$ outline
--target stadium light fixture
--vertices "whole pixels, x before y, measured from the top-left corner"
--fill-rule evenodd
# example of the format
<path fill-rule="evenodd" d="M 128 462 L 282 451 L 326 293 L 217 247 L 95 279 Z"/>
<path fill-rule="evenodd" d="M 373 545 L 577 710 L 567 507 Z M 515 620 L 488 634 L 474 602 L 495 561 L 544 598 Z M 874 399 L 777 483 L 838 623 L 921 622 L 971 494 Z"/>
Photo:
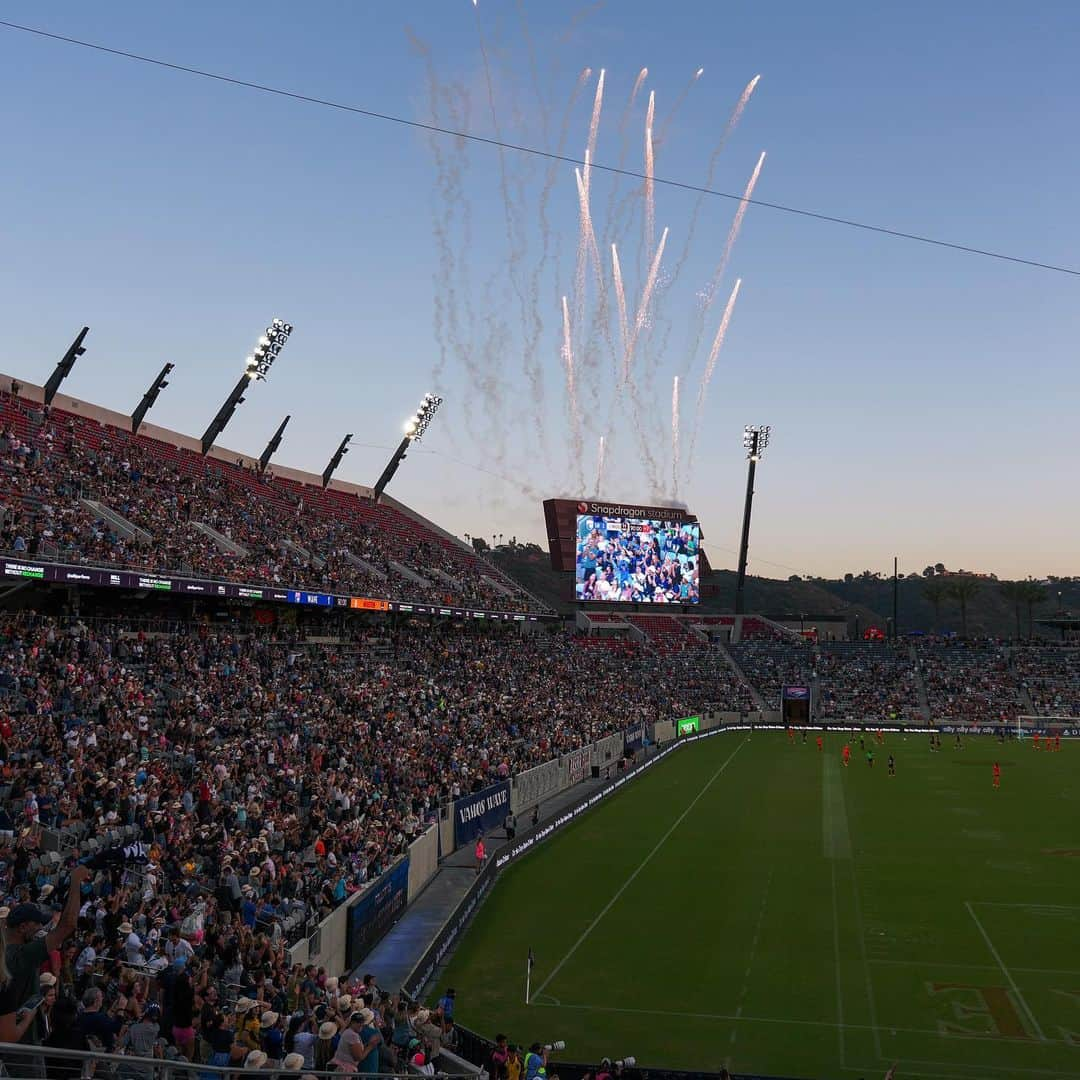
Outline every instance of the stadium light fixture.
<path fill-rule="evenodd" d="M 235 412 L 236 407 L 244 401 L 244 392 L 252 380 L 264 381 L 272 366 L 287 342 L 293 330 L 292 325 L 276 317 L 260 337 L 253 351 L 246 359 L 244 373 L 208 427 L 201 440 L 202 454 L 206 455 Z"/>
<path fill-rule="evenodd" d="M 90 328 L 84 326 L 50 376 L 44 387 L 44 403 L 47 407 L 52 401 L 59 387 L 63 381 L 70 373 L 77 358 L 86 352 L 83 342 Z"/>
<path fill-rule="evenodd" d="M 149 389 L 144 395 L 131 417 L 131 430 L 133 434 L 137 433 L 148 410 L 152 407 L 161 391 L 169 385 L 166 377 L 173 370 L 175 365 L 171 363 L 166 363 Z"/>
<path fill-rule="evenodd" d="M 747 452 L 747 459 L 757 462 L 769 443 L 771 427 L 767 425 L 749 426 L 744 427 L 743 445 Z"/>
<path fill-rule="evenodd" d="M 377 501 L 404 458 L 412 442 L 420 440 L 424 435 L 443 402 L 443 398 L 433 393 L 427 393 L 421 401 L 414 414 L 403 423 L 404 437 L 373 488 L 373 501 Z"/>
<path fill-rule="evenodd" d="M 740 615 L 745 614 L 745 581 L 748 552 L 749 537 L 756 465 L 770 441 L 771 427 L 767 425 L 748 425 L 744 428 L 743 444 L 749 464 L 739 556 L 735 602 L 735 614 Z"/>

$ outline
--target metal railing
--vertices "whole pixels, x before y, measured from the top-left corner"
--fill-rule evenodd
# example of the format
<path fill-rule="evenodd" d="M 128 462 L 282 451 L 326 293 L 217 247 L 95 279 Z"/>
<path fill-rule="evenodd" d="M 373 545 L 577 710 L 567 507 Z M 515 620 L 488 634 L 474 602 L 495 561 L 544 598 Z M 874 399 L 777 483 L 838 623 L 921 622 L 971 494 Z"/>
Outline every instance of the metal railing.
<path fill-rule="evenodd" d="M 312 1069 L 286 1070 L 280 1067 L 256 1069 L 245 1068 L 242 1062 L 226 1066 L 216 1066 L 189 1061 L 181 1057 L 176 1059 L 73 1050 L 23 1044 L 0 1043 L 0 1076 L 10 1080 L 41 1080 L 48 1075 L 62 1075 L 73 1080 L 80 1076 L 85 1080 L 115 1077 L 119 1080 L 215 1080 L 236 1080 L 240 1075 L 244 1078 L 286 1078 L 324 1080 L 341 1080 L 343 1074 L 340 1070 L 319 1071 Z M 400 1071 L 371 1073 L 365 1076 L 385 1079 L 424 1075 L 420 1070 L 410 1065 Z M 477 1080 L 478 1072 L 447 1072 L 440 1069 L 436 1075 L 452 1080 Z"/>

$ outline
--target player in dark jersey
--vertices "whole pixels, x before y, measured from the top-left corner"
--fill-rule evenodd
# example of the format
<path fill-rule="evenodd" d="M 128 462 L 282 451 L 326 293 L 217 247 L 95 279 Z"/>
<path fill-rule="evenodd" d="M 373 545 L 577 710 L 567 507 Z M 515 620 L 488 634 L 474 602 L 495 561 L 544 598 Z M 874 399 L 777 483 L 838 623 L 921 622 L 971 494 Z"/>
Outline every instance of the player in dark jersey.
<path fill-rule="evenodd" d="M 891 753 L 888 758 L 888 773 L 891 777 L 896 775 L 895 766 L 895 761 L 894 757 Z"/>

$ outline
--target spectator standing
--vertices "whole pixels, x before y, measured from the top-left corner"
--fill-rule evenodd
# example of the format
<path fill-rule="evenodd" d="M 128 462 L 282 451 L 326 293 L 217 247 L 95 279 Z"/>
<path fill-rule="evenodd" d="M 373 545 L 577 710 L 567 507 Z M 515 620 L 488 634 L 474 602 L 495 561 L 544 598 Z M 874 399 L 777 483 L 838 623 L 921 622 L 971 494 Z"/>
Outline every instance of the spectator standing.
<path fill-rule="evenodd" d="M 66 904 L 57 925 L 43 937 L 38 936 L 40 928 L 52 922 L 54 916 L 29 903 L 17 903 L 9 912 L 4 930 L 6 981 L 0 991 L 0 1041 L 37 1045 L 38 1029 L 34 1013 L 17 1018 L 17 1013 L 23 1003 L 40 994 L 39 972 L 49 959 L 49 953 L 58 949 L 77 926 L 81 884 L 90 876 L 86 867 L 75 867 L 71 873 L 71 882 Z M 41 1076 L 41 1064 L 39 1059 L 17 1062 L 21 1071 L 31 1070 L 26 1075 Z M 8 1062 L 9 1070 L 15 1062 Z"/>

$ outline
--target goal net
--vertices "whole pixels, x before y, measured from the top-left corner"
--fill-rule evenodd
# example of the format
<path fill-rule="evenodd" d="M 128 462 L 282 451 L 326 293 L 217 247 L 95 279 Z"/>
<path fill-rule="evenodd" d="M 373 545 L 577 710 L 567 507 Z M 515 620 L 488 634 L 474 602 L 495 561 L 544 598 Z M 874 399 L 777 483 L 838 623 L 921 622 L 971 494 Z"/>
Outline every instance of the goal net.
<path fill-rule="evenodd" d="M 1030 739 L 1037 733 L 1040 737 L 1059 738 L 1080 738 L 1080 717 L 1054 716 L 1020 715 L 1017 719 L 1016 733 L 1018 738 Z"/>

